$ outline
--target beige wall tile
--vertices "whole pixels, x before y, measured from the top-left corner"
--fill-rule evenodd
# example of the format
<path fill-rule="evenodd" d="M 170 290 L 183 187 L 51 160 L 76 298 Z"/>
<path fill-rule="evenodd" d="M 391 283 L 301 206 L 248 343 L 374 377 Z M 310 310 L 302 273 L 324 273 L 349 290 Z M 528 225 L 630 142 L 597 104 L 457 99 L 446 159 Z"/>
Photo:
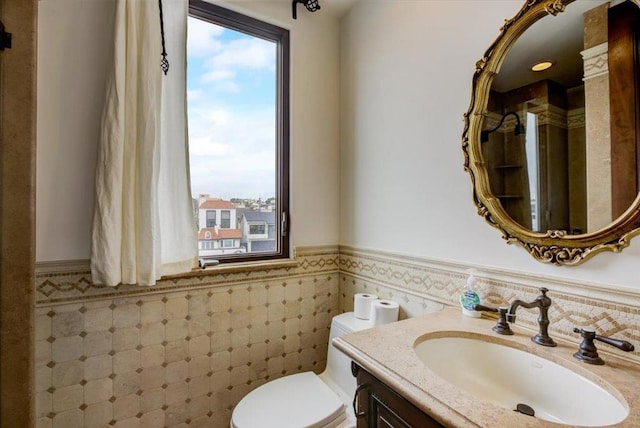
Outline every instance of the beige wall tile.
<path fill-rule="evenodd" d="M 56 389 L 52 395 L 52 408 L 54 412 L 61 412 L 65 410 L 78 408 L 83 402 L 83 387 L 78 384 Z"/>
<path fill-rule="evenodd" d="M 137 370 L 140 366 L 140 352 L 135 349 L 131 350 L 116 352 L 113 357 L 113 372 L 117 374 L 123 373 Z"/>
<path fill-rule="evenodd" d="M 87 382 L 84 386 L 84 403 L 88 405 L 102 402 L 106 402 L 113 394 L 112 381 L 110 378 L 105 378 Z"/>
<path fill-rule="evenodd" d="M 83 314 L 78 311 L 58 313 L 52 318 L 52 335 L 57 338 L 78 335 L 83 329 Z"/>
<path fill-rule="evenodd" d="M 135 327 L 140 321 L 140 309 L 135 303 L 131 304 L 118 305 L 114 308 L 113 313 L 113 327 L 118 328 Z"/>
<path fill-rule="evenodd" d="M 154 428 L 161 427 L 165 426 L 165 412 L 161 410 L 155 410 L 144 414 L 140 419 L 140 428 Z"/>
<path fill-rule="evenodd" d="M 270 305 L 273 304 L 281 304 L 284 300 L 284 287 L 280 284 L 269 284 L 269 287 L 267 291 L 267 301 Z"/>
<path fill-rule="evenodd" d="M 113 370 L 113 360 L 111 356 L 107 354 L 95 355 L 97 356 L 88 357 L 84 362 L 84 379 L 88 381 L 102 378 L 107 377 L 112 374 Z"/>
<path fill-rule="evenodd" d="M 161 365 L 164 361 L 165 357 L 165 348 L 160 344 L 156 345 L 152 345 L 143 347 L 140 351 L 141 367 L 144 368 Z"/>
<path fill-rule="evenodd" d="M 162 343 L 165 339 L 165 325 L 160 322 L 155 322 L 148 324 L 143 324 L 140 329 L 140 343 L 142 346 L 146 346 L 158 344 Z"/>
<path fill-rule="evenodd" d="M 210 349 L 210 340 L 209 336 L 205 335 L 194 337 L 192 336 L 190 341 L 188 345 L 189 349 L 189 356 L 193 358 L 199 356 L 204 355 L 208 353 Z"/>
<path fill-rule="evenodd" d="M 101 402 L 89 405 L 87 407 L 84 411 L 84 422 L 86 427 L 106 427 L 113 417 L 112 410 L 112 403 L 106 401 Z"/>
<path fill-rule="evenodd" d="M 206 375 L 202 376 L 192 377 L 188 385 L 188 397 L 192 399 L 202 396 L 206 396 L 210 390 L 209 387 L 209 377 Z"/>
<path fill-rule="evenodd" d="M 53 410 L 52 403 L 53 398 L 51 393 L 46 391 L 42 391 L 37 393 L 35 397 L 36 418 L 39 418 L 47 416 Z"/>
<path fill-rule="evenodd" d="M 210 364 L 208 355 L 202 355 L 197 357 L 193 357 L 188 364 L 188 377 L 192 378 L 204 375 L 208 373 L 210 369 Z"/>
<path fill-rule="evenodd" d="M 35 340 L 37 341 L 41 340 L 45 340 L 52 335 L 52 321 L 51 317 L 50 317 L 45 314 L 40 315 L 36 316 L 35 331 Z"/>
<path fill-rule="evenodd" d="M 113 349 L 113 337 L 111 332 L 107 331 L 95 331 L 87 334 L 83 339 L 83 354 L 88 357 L 106 354 Z"/>
<path fill-rule="evenodd" d="M 47 417 L 41 417 L 36 419 L 36 428 L 52 428 L 53 424 L 53 422 L 51 418 Z"/>
<path fill-rule="evenodd" d="M 165 379 L 166 383 L 170 384 L 175 383 L 184 382 L 189 375 L 188 369 L 189 365 L 185 360 L 182 360 L 167 364 L 166 368 Z"/>
<path fill-rule="evenodd" d="M 142 375 L 144 375 L 144 370 L 141 374 L 134 372 L 127 372 L 120 374 L 116 375 L 113 379 L 113 395 L 116 397 L 120 397 L 129 395 L 135 393 L 142 388 Z M 160 383 L 163 379 L 159 379 Z"/>
<path fill-rule="evenodd" d="M 122 421 L 128 418 L 135 417 L 140 411 L 140 397 L 135 394 L 132 394 L 120 397 L 119 397 L 114 401 L 112 406 L 113 412 L 113 416 L 114 420 L 118 421 Z"/>
<path fill-rule="evenodd" d="M 141 420 L 136 417 L 132 417 L 124 420 L 118 420 L 114 426 L 116 428 L 139 428 L 140 426 L 140 421 Z"/>
<path fill-rule="evenodd" d="M 44 366 L 49 363 L 52 359 L 52 348 L 51 343 L 45 340 L 38 340 L 35 344 L 35 363 L 36 367 Z"/>
<path fill-rule="evenodd" d="M 118 328 L 113 332 L 112 341 L 113 350 L 117 352 L 120 351 L 135 349 L 140 343 L 140 330 L 135 327 L 130 327 L 128 328 Z"/>
<path fill-rule="evenodd" d="M 165 382 L 165 367 L 160 366 L 145 368 L 140 375 L 140 385 L 144 392 L 153 389 L 161 387 Z"/>
<path fill-rule="evenodd" d="M 188 397 L 188 384 L 185 382 L 171 383 L 165 390 L 165 404 L 168 406 L 184 405 L 185 401 Z"/>
<path fill-rule="evenodd" d="M 210 300 L 211 306 L 211 311 L 215 313 L 219 313 L 226 312 L 230 309 L 230 294 L 225 290 L 221 290 L 213 293 Z"/>
<path fill-rule="evenodd" d="M 210 367 L 213 372 L 222 371 L 220 370 L 225 370 L 231 366 L 230 361 L 230 352 L 225 350 L 218 352 L 212 354 L 210 358 Z"/>
<path fill-rule="evenodd" d="M 188 321 L 182 317 L 181 319 L 177 319 L 169 320 L 165 326 L 165 340 L 170 342 L 173 341 L 186 338 L 188 335 Z"/>
<path fill-rule="evenodd" d="M 249 294 L 249 302 L 252 308 L 260 306 L 264 306 L 267 302 L 267 290 L 263 285 L 259 285 L 254 287 L 252 285 L 251 291 Z"/>
<path fill-rule="evenodd" d="M 188 328 L 188 332 L 191 337 L 193 337 L 205 335 L 210 332 L 211 324 L 211 318 L 207 315 L 197 315 L 192 317 L 189 321 Z"/>
<path fill-rule="evenodd" d="M 184 319 L 188 314 L 188 303 L 186 297 L 180 297 L 176 298 L 169 298 L 165 305 L 165 318 L 168 320 L 180 319 Z"/>
<path fill-rule="evenodd" d="M 141 411 L 143 413 L 147 413 L 161 408 L 165 403 L 165 390 L 161 388 L 153 388 L 155 389 L 146 390 L 142 393 L 140 401 Z"/>
<path fill-rule="evenodd" d="M 36 379 L 35 385 L 37 393 L 44 391 L 49 388 L 52 384 L 52 369 L 46 366 L 36 367 L 35 376 L 35 381 Z"/>
<path fill-rule="evenodd" d="M 144 301 L 141 307 L 141 317 L 140 321 L 143 325 L 146 324 L 159 322 L 163 320 L 165 316 L 165 304 L 160 300 L 155 301 Z"/>
<path fill-rule="evenodd" d="M 112 310 L 108 307 L 100 307 L 102 308 L 89 309 L 85 312 L 84 317 L 84 331 L 89 332 L 101 331 L 105 331 L 109 329 L 113 324 L 113 314 Z"/>
<path fill-rule="evenodd" d="M 188 417 L 188 411 L 187 406 L 183 403 L 168 407 L 165 413 L 165 422 L 167 426 L 172 427 L 176 426 L 184 422 Z"/>
<path fill-rule="evenodd" d="M 53 428 L 82 428 L 84 420 L 84 416 L 82 411 L 78 409 L 73 409 L 57 413 L 53 419 Z"/>
<path fill-rule="evenodd" d="M 83 354 L 83 339 L 79 336 L 74 336 L 72 337 L 66 337 L 56 338 L 52 345 L 52 359 L 56 362 L 63 362 L 77 359 Z"/>
<path fill-rule="evenodd" d="M 77 360 L 74 360 L 61 363 L 56 363 L 52 370 L 52 387 L 58 388 L 78 384 L 84 378 L 84 366 L 82 362 Z"/>
<path fill-rule="evenodd" d="M 172 362 L 185 360 L 188 356 L 188 342 L 185 340 L 177 340 L 172 342 L 168 342 L 165 348 L 165 362 L 170 363 Z"/>
<path fill-rule="evenodd" d="M 210 301 L 208 295 L 204 293 L 197 295 L 192 295 L 188 302 L 188 314 L 192 317 L 200 315 L 204 315 L 208 313 L 210 309 Z"/>

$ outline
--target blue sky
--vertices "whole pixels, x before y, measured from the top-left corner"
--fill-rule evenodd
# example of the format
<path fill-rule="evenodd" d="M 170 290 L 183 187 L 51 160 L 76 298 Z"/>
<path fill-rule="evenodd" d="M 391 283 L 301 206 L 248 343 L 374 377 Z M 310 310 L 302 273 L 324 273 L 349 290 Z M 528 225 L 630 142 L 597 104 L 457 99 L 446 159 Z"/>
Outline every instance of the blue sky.
<path fill-rule="evenodd" d="M 276 44 L 196 19 L 189 16 L 187 53 L 188 57 L 187 80 L 190 160 L 192 193 L 195 198 L 202 193 L 209 193 L 212 197 L 266 198 L 275 196 L 275 70 Z"/>

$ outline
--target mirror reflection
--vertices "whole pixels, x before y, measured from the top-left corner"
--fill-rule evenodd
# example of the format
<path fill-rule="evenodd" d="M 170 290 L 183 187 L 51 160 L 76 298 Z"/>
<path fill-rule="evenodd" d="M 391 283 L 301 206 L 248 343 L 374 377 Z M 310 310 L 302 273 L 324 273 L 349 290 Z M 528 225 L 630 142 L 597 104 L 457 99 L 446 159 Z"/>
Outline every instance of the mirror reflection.
<path fill-rule="evenodd" d="M 487 165 L 491 193 L 497 197 L 505 210 L 513 220 L 531 231 L 563 230 L 575 235 L 590 233 L 608 226 L 631 206 L 639 190 L 638 172 L 640 139 L 637 130 L 640 118 L 638 57 L 640 10 L 634 0 L 610 2 L 597 0 L 578 0 L 567 5 L 566 10 L 556 16 L 547 16 L 536 22 L 519 37 L 507 54 L 498 74 L 493 81 L 480 137 L 483 157 Z"/>

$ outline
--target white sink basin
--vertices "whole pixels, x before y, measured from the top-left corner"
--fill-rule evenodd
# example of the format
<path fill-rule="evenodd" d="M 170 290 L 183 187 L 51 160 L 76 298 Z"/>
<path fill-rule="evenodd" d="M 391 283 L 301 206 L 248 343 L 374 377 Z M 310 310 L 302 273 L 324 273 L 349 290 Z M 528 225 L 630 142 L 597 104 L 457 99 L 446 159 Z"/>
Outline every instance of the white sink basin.
<path fill-rule="evenodd" d="M 448 336 L 443 337 L 419 339 L 414 346 L 415 353 L 427 367 L 443 379 L 479 399 L 490 402 L 507 409 L 515 410 L 518 404 L 524 404 L 535 410 L 535 418 L 576 426 L 603 426 L 621 422 L 629 415 L 629 408 L 622 395 L 609 385 L 608 390 L 589 379 L 556 363 L 515 348 L 474 338 Z M 603 386 L 608 384 L 602 380 Z"/>

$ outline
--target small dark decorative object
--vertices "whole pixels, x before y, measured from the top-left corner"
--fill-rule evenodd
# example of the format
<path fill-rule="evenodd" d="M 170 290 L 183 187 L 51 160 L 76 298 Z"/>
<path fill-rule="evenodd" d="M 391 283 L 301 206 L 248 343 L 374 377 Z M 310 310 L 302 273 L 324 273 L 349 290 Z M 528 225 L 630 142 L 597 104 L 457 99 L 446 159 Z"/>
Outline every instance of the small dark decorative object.
<path fill-rule="evenodd" d="M 515 116 L 516 120 L 516 126 L 515 124 L 514 134 L 517 136 L 525 133 L 525 129 L 520 120 L 519 115 L 515 112 L 509 112 L 504 114 L 501 119 L 498 125 L 491 130 L 481 131 L 481 143 L 487 142 L 489 139 L 489 134 L 499 129 L 502 125 L 504 121 L 507 117 L 511 115 Z"/>
<path fill-rule="evenodd" d="M 318 0 L 293 0 L 292 3 L 292 9 L 293 19 L 297 19 L 297 4 L 300 3 L 304 5 L 309 12 L 314 12 L 320 9 L 320 4 L 319 6 Z"/>
<path fill-rule="evenodd" d="M 162 50 L 161 68 L 165 75 L 167 75 L 169 68 L 169 62 L 167 58 L 167 54 L 165 44 L 164 24 L 163 19 L 163 13 L 162 0 L 158 0 L 159 5 L 160 27 L 161 32 Z"/>

